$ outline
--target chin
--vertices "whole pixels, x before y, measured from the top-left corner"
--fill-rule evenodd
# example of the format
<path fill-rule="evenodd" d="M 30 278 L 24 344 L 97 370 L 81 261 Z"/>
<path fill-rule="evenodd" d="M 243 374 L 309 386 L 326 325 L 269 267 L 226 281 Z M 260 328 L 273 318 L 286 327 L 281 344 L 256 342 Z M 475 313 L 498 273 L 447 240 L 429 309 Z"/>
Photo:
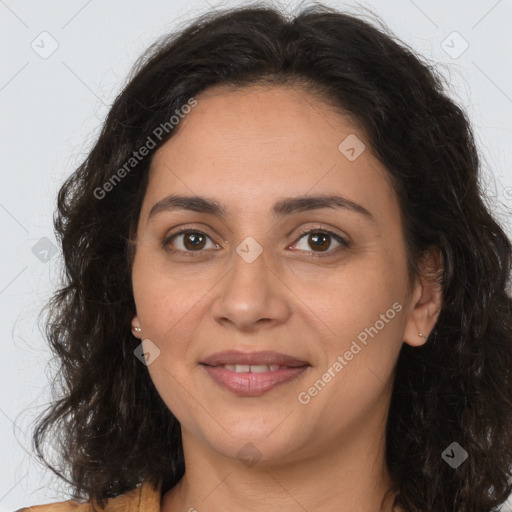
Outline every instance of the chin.
<path fill-rule="evenodd" d="M 301 451 L 306 440 L 301 440 L 301 428 L 291 429 L 289 424 L 285 429 L 286 419 L 283 423 L 281 419 L 272 423 L 270 428 L 265 424 L 270 422 L 261 423 L 261 419 L 259 425 L 249 421 L 239 421 L 223 430 L 220 426 L 214 431 L 203 432 L 202 437 L 214 450 L 227 457 L 240 459 L 242 463 L 247 458 L 252 461 L 265 462 L 282 462 L 287 459 L 293 460 L 293 454 Z"/>

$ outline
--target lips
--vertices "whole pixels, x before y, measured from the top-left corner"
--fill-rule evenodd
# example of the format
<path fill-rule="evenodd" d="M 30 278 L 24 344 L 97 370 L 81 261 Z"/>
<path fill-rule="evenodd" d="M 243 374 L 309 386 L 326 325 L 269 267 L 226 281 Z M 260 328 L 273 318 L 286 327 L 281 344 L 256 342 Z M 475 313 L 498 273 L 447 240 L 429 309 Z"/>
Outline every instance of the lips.
<path fill-rule="evenodd" d="M 236 365 L 263 366 L 278 365 L 283 367 L 296 368 L 306 366 L 310 366 L 309 362 L 295 358 L 291 356 L 273 351 L 264 351 L 248 353 L 233 350 L 215 353 L 202 360 L 201 363 L 210 366 Z"/>
<path fill-rule="evenodd" d="M 211 355 L 200 362 L 202 366 L 211 379 L 223 388 L 228 390 L 238 395 L 249 396 L 258 396 L 278 386 L 292 381 L 298 378 L 311 366 L 308 362 L 283 354 L 272 351 L 246 353 L 235 351 L 225 351 Z"/>

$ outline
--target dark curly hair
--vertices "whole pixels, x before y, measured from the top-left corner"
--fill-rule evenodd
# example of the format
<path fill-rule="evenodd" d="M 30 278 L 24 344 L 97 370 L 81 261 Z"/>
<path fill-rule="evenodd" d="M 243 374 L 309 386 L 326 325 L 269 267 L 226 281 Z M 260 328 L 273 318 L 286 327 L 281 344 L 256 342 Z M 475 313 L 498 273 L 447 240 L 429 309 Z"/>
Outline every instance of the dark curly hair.
<path fill-rule="evenodd" d="M 103 501 L 133 489 L 144 480 L 162 484 L 163 493 L 179 482 L 185 471 L 180 424 L 158 394 L 144 365 L 132 354 L 139 340 L 131 334 L 131 320 L 136 312 L 131 283 L 134 238 L 152 156 L 177 130 L 168 130 L 146 156 L 114 183 L 112 179 L 140 146 L 192 98 L 214 84 L 241 88 L 253 84 L 299 84 L 358 121 L 376 157 L 385 165 L 399 195 L 410 274 L 418 276 L 420 259 L 430 247 L 440 248 L 443 261 L 442 284 L 443 304 L 436 326 L 423 346 L 415 348 L 404 343 L 398 358 L 386 432 L 386 461 L 397 503 L 407 511 L 474 512 L 494 511 L 511 494 L 512 438 L 512 301 L 509 290 L 512 248 L 510 240 L 491 213 L 481 189 L 480 160 L 467 114 L 446 94 L 444 77 L 380 24 L 315 3 L 292 16 L 263 4 L 207 12 L 177 31 L 158 40 L 136 62 L 121 93 L 116 97 L 95 143 L 84 161 L 60 188 L 54 223 L 65 263 L 63 283 L 46 306 L 45 334 L 58 361 L 59 396 L 37 421 L 32 441 L 38 457 L 56 474 L 72 485 L 74 498 Z M 58 442 L 63 470 L 47 462 L 40 446 L 51 431 Z M 470 454 L 467 460 L 454 470 L 440 455 L 455 440 Z"/>

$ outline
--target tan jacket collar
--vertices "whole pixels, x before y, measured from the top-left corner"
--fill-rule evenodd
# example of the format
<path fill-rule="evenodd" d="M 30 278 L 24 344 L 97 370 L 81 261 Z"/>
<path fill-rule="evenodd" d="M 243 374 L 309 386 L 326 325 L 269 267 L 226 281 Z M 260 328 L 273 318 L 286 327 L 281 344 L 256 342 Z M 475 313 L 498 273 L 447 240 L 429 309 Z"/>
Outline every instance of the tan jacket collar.
<path fill-rule="evenodd" d="M 160 512 L 161 500 L 161 480 L 155 488 L 149 482 L 144 481 L 140 486 L 122 495 L 108 499 L 104 512 Z M 15 512 L 92 512 L 93 508 L 90 502 L 83 503 L 73 500 L 62 501 L 43 505 L 38 505 L 20 509 Z"/>

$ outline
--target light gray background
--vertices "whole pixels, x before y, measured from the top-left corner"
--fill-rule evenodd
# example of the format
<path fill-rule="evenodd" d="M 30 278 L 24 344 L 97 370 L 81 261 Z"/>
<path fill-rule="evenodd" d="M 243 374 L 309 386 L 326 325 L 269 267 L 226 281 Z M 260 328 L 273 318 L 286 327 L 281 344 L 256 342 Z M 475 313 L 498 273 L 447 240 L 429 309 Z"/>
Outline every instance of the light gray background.
<path fill-rule="evenodd" d="M 196 15 L 212 8 L 239 5 L 245 2 L 216 2 L 212 0 L 154 0 L 150 3 L 139 0 L 48 0 L 42 5 L 40 1 L 0 0 L 0 131 L 1 161 L 0 216 L 2 249 L 0 256 L 0 331 L 4 355 L 0 362 L 0 382 L 3 392 L 0 399 L 0 512 L 15 510 L 19 507 L 68 499 L 67 488 L 34 460 L 30 443 L 32 423 L 50 397 L 51 370 L 49 349 L 37 325 L 37 314 L 56 286 L 61 266 L 60 250 L 52 254 L 54 240 L 52 221 L 57 192 L 64 179 L 79 165 L 94 141 L 109 106 L 119 91 L 134 60 L 158 36 Z M 397 36 L 440 67 L 451 83 L 451 93 L 470 114 L 484 161 L 485 183 L 491 197 L 491 204 L 511 234 L 510 215 L 505 208 L 512 205 L 511 137 L 512 129 L 512 0 L 411 0 L 375 1 L 362 3 L 329 0 L 325 4 L 352 12 L 360 5 L 372 8 Z M 52 44 L 58 44 L 56 51 L 47 57 Z M 287 2 L 292 8 L 299 2 Z"/>

